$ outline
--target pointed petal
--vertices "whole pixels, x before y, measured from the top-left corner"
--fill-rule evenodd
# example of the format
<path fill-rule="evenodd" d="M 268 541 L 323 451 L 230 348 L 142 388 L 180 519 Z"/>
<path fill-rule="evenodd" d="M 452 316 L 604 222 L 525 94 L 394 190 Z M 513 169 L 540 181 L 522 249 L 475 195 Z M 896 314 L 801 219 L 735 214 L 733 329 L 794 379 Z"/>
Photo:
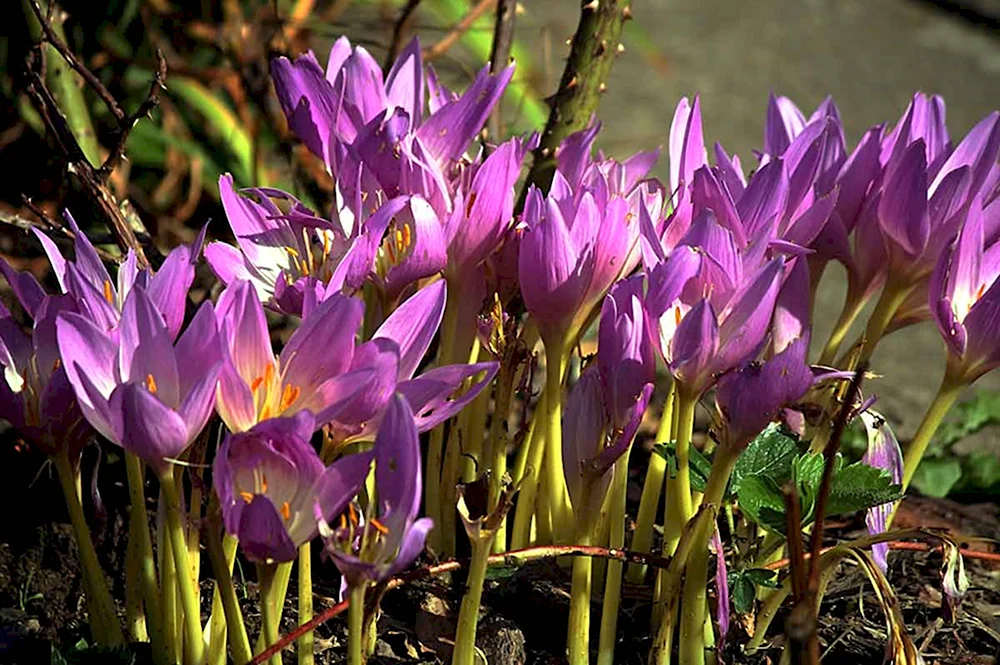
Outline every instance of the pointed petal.
<path fill-rule="evenodd" d="M 195 276 L 195 270 L 190 247 L 180 246 L 171 251 L 159 269 L 150 280 L 147 290 L 148 296 L 163 316 L 172 339 L 176 339 L 183 324 L 188 292 Z"/>
<path fill-rule="evenodd" d="M 930 231 L 927 208 L 927 184 L 925 150 L 922 141 L 917 141 L 905 150 L 895 167 L 887 172 L 883 191 L 878 211 L 879 224 L 887 238 L 908 257 L 915 258 L 922 253 L 928 239 Z"/>
<path fill-rule="evenodd" d="M 383 338 L 394 341 L 399 348 L 399 380 L 405 380 L 411 378 L 422 360 L 438 329 L 444 313 L 447 286 L 445 280 L 438 280 L 422 289 L 402 303 L 385 321 L 374 334 L 373 339 Z"/>
<path fill-rule="evenodd" d="M 300 387 L 307 394 L 331 377 L 343 372 L 350 366 L 354 349 L 354 338 L 360 326 L 363 314 L 363 304 L 358 300 L 334 294 L 316 307 L 294 332 L 281 353 L 280 363 L 286 382 Z"/>
<path fill-rule="evenodd" d="M 450 365 L 430 370 L 413 379 L 398 383 L 397 391 L 406 398 L 414 413 L 418 430 L 424 432 L 454 416 L 476 397 L 482 389 L 489 385 L 499 368 L 496 362 L 487 362 L 468 365 Z M 452 398 L 467 378 L 474 377 L 484 371 L 485 375 L 457 398 Z"/>
<path fill-rule="evenodd" d="M 179 414 L 165 405 L 142 384 L 128 383 L 117 387 L 111 398 L 111 410 L 119 412 L 121 417 L 120 444 L 149 464 L 159 473 L 164 472 L 169 464 L 164 458 L 177 459 L 191 441 L 187 427 Z"/>
<path fill-rule="evenodd" d="M 398 55 L 387 77 L 385 85 L 387 99 L 389 104 L 403 108 L 416 126 L 422 122 L 422 117 L 425 99 L 422 54 L 418 38 L 414 37 Z"/>
<path fill-rule="evenodd" d="M 289 535 L 284 522 L 273 503 L 265 496 L 258 494 L 241 510 L 239 528 L 236 534 L 243 552 L 249 560 L 259 562 L 290 562 L 296 558 L 297 550 Z"/>
<path fill-rule="evenodd" d="M 0 271 L 7 281 L 11 289 L 26 312 L 34 319 L 34 314 L 42 302 L 46 295 L 44 290 L 32 274 L 25 272 L 19 272 L 13 269 L 4 259 L 0 258 Z"/>

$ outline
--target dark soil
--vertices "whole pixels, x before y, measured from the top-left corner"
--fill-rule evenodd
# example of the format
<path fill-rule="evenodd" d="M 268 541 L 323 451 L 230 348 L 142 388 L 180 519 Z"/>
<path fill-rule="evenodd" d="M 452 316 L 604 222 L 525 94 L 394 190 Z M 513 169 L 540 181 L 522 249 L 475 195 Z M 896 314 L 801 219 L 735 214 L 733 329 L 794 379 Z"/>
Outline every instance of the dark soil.
<path fill-rule="evenodd" d="M 75 545 L 58 486 L 39 456 L 21 447 L 4 446 L 0 448 L 0 498 L 8 511 L 0 539 L 0 663 L 49 663 L 54 646 L 66 650 L 89 637 Z M 940 554 L 895 551 L 890 556 L 890 577 L 910 633 L 928 663 L 963 665 L 993 663 L 1000 648 L 1000 569 L 967 559 L 970 588 L 954 623 L 944 622 L 941 606 Z M 490 665 L 523 665 L 564 662 L 565 629 L 569 602 L 569 570 L 552 561 L 491 573 L 485 596 L 478 643 Z M 448 662 L 464 581 L 462 573 L 418 582 L 388 593 L 383 599 L 376 662 Z M 826 662 L 883 663 L 886 640 L 886 623 L 863 572 L 845 564 L 828 590 L 820 617 L 820 634 Z M 945 500 L 908 498 L 899 514 L 899 524 L 916 523 L 949 528 L 972 547 L 987 547 L 973 537 L 1000 538 L 1000 523 L 996 504 L 965 505 Z M 98 550 L 116 598 L 123 599 L 122 574 L 125 547 L 123 474 L 120 462 L 104 460 L 98 479 L 106 514 L 93 522 Z M 651 640 L 649 587 L 625 587 L 619 623 L 618 663 L 644 664 Z M 777 662 L 781 654 L 783 615 L 773 622 L 768 645 L 752 658 L 741 653 L 749 621 L 734 620 L 724 661 L 749 664 Z M 340 663 L 345 661 L 346 628 L 343 616 L 321 625 L 316 634 L 316 663 Z M 252 640 L 259 629 L 256 586 L 250 565 L 242 564 L 234 574 Z M 340 581 L 332 564 L 315 563 L 315 611 L 320 612 L 336 603 Z M 283 617 L 282 632 L 290 631 L 296 624 L 295 582 L 291 583 Z M 124 662 L 148 663 L 148 650 L 137 648 Z M 89 483 L 95 450 L 91 448 L 84 459 L 85 488 Z M 592 633 L 595 648 L 601 601 L 596 592 Z M 202 584 L 203 612 L 208 616 L 212 585 Z M 857 531 L 860 523 L 842 525 L 834 536 L 849 536 Z M 294 663 L 293 650 L 288 650 L 283 662 Z M 106 656 L 78 662 L 111 662 Z M 206 556 L 204 570 L 211 573 Z"/>

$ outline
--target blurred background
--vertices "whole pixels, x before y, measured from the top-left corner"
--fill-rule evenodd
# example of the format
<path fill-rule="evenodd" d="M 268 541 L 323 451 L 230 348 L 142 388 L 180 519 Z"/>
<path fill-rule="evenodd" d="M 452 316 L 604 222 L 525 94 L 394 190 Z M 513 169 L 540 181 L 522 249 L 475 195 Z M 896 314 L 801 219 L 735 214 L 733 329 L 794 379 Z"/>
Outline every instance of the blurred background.
<path fill-rule="evenodd" d="M 270 86 L 267 66 L 271 57 L 314 49 L 323 64 L 332 41 L 344 33 L 383 62 L 392 45 L 418 35 L 427 57 L 447 84 L 462 88 L 489 56 L 494 10 L 493 0 L 234 0 L 190 2 L 175 0 L 113 0 L 103 3 L 64 0 L 51 14 L 69 46 L 130 113 L 145 99 L 160 48 L 167 62 L 166 88 L 151 119 L 139 122 L 127 140 L 126 159 L 115 170 L 108 184 L 117 197 L 132 204 L 126 215 L 145 240 L 163 250 L 191 239 L 206 222 L 213 237 L 230 237 L 215 188 L 220 173 L 232 172 L 238 184 L 283 187 L 321 210 L 328 207 L 332 184 L 322 165 L 291 138 Z M 916 90 L 944 95 L 952 138 L 956 142 L 973 124 L 1000 104 L 1000 0 L 941 1 L 899 0 L 637 0 L 601 105 L 601 148 L 617 157 L 665 144 L 675 104 L 681 96 L 700 94 L 707 141 L 719 141 L 749 165 L 762 142 L 764 112 L 769 91 L 792 98 L 808 114 L 828 93 L 837 100 L 851 145 L 870 124 L 895 122 Z M 17 267 L 51 279 L 37 243 L 23 228 L 70 207 L 85 229 L 96 217 L 66 176 L 64 160 L 25 93 L 25 59 L 40 29 L 25 0 L 7 0 L 0 11 L 4 27 L 0 39 L 0 165 L 0 253 Z M 516 78 L 503 103 L 506 131 L 522 132 L 540 128 L 548 114 L 544 99 L 555 90 L 579 14 L 578 0 L 525 0 L 519 5 L 515 33 Z M 906 440 L 913 433 L 940 379 L 944 352 L 936 329 L 925 324 L 897 333 L 879 348 L 874 366 L 886 375 L 867 386 L 879 396 L 879 407 Z M 116 122 L 100 99 L 51 52 L 43 74 L 92 164 L 100 163 L 116 140 Z M 822 343 L 841 307 L 844 288 L 843 272 L 831 268 L 818 297 L 816 341 Z M 962 453 L 992 464 L 1000 483 L 998 430 L 988 427 L 958 442 Z M 1000 401 L 992 391 L 1000 386 L 996 373 L 981 382 L 975 412 L 987 423 L 1000 419 Z M 93 231 L 110 244 L 106 228 Z M 655 172 L 667 176 L 665 158 Z"/>

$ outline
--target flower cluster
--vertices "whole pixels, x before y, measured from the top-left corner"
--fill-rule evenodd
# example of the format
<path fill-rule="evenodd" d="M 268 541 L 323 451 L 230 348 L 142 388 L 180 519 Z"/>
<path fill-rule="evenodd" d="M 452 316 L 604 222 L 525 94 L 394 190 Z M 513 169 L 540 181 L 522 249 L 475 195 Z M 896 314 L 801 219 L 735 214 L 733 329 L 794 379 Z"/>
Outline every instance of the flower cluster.
<path fill-rule="evenodd" d="M 370 584 L 383 582 L 416 560 L 426 544 L 455 555 L 455 491 L 492 525 L 472 548 L 483 568 L 491 549 L 569 542 L 623 546 L 626 460 L 665 367 L 659 443 L 670 443 L 671 473 L 658 455 L 650 459 L 632 546 L 650 547 L 659 496 L 667 488 L 664 551 L 687 555 L 681 635 L 703 635 L 709 537 L 719 562 L 720 598 L 726 597 L 725 550 L 718 528 L 696 527 L 699 513 L 733 499 L 726 487 L 736 459 L 772 422 L 810 419 L 814 443 L 830 433 L 833 395 L 893 330 L 932 318 L 944 339 L 949 364 L 942 388 L 904 459 L 884 418 L 863 413 L 872 447 L 866 460 L 906 487 L 931 436 L 959 390 L 1000 365 L 1000 113 L 989 114 L 953 147 L 945 125 L 943 99 L 917 94 L 894 127 L 874 126 L 849 150 L 836 104 L 828 98 L 808 118 L 787 98 L 769 98 L 762 149 L 749 172 L 719 145 L 706 149 L 699 98 L 679 102 L 668 135 L 669 183 L 650 177 L 659 152 L 643 152 L 621 162 L 594 151 L 599 123 L 566 138 L 556 151 L 552 183 L 526 182 L 522 209 L 514 208 L 522 167 L 538 136 L 515 137 L 495 144 L 475 141 L 513 74 L 512 66 L 492 75 L 485 67 L 462 95 L 442 87 L 414 40 L 385 75 L 368 52 L 342 38 L 334 44 L 324 69 L 312 53 L 271 63 L 275 90 L 290 127 L 334 178 L 329 212 L 315 211 L 287 192 L 219 179 L 220 198 L 236 243 L 199 241 L 172 251 L 154 273 L 127 254 L 114 281 L 83 231 L 67 216 L 76 251 L 69 261 L 48 237 L 37 232 L 60 289 L 53 294 L 0 260 L 0 269 L 33 324 L 30 335 L 0 306 L 0 414 L 46 454 L 73 462 L 96 432 L 156 473 L 163 488 L 173 567 L 187 572 L 183 518 L 199 519 L 201 504 L 184 511 L 178 472 L 215 413 L 226 428 L 211 462 L 212 504 L 228 536 L 260 569 L 263 605 L 275 609 L 275 567 L 310 556 L 309 544 L 318 536 L 357 608 Z M 828 262 L 842 262 L 850 281 L 844 313 L 815 365 L 809 365 L 813 294 Z M 586 663 L 591 571 L 588 558 L 575 562 L 569 640 L 572 664 Z M 692 486 L 692 435 L 696 405 L 713 396 L 715 455 L 703 485 Z M 171 570 L 185 615 L 185 661 L 200 662 L 203 634 L 191 576 Z M 224 286 L 214 302 L 189 303 L 189 292 L 201 254 Z M 862 338 L 838 359 L 851 324 L 874 295 L 879 299 Z M 521 444 L 509 475 L 521 492 L 508 544 L 507 451 Z M 530 357 L 539 343 L 545 348 L 545 387 L 533 402 Z M 607 569 L 605 618 L 616 616 L 621 565 Z M 522 401 L 531 420 L 523 438 L 506 431 L 513 403 Z M 287 340 L 276 345 L 268 324 L 275 314 L 298 321 Z M 868 513 L 872 531 L 887 529 L 893 509 L 884 503 Z M 596 358 L 575 358 L 596 321 Z M 475 626 L 478 596 L 459 626 Z M 718 621 L 728 626 L 728 599 Z M 132 529 L 149 530 L 141 516 Z"/>

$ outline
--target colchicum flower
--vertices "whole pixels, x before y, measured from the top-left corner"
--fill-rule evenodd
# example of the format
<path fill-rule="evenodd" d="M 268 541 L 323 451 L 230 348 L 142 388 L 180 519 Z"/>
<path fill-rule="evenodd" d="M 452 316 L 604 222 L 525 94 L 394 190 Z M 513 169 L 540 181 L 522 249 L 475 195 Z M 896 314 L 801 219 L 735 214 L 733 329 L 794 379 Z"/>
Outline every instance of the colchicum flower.
<path fill-rule="evenodd" d="M 884 470 L 890 474 L 893 483 L 898 484 L 902 482 L 903 470 L 903 456 L 898 441 L 885 419 L 879 414 L 869 409 L 859 414 L 867 432 L 867 448 L 862 460 L 866 464 L 875 468 Z M 868 532 L 873 535 L 881 534 L 886 530 L 894 510 L 894 504 L 890 502 L 869 508 L 865 519 Z M 875 562 L 883 572 L 887 572 L 888 543 L 877 543 L 872 545 L 872 552 Z"/>
<path fill-rule="evenodd" d="M 213 466 L 214 487 L 219 499 L 226 530 L 237 538 L 244 553 L 250 560 L 268 563 L 293 561 L 299 546 L 313 539 L 318 533 L 316 513 L 329 520 L 341 513 L 357 494 L 368 473 L 372 458 L 371 452 L 348 455 L 325 467 L 309 441 L 316 425 L 309 411 L 300 411 L 294 417 L 269 419 L 242 433 L 228 435 L 217 452 Z"/>
<path fill-rule="evenodd" d="M 319 425 L 331 421 L 373 378 L 371 369 L 350 371 L 355 349 L 355 335 L 361 323 L 363 306 L 360 301 L 337 294 L 323 301 L 305 317 L 277 358 L 273 352 L 262 305 L 248 282 L 238 281 L 228 286 L 219 299 L 217 313 L 224 352 L 218 387 L 217 411 L 231 432 L 247 431 L 257 423 L 279 416 L 289 417 L 303 410 L 310 411 Z"/>
<path fill-rule="evenodd" d="M 222 362 L 214 309 L 210 302 L 203 303 L 187 328 L 175 344 L 163 316 L 142 287 L 133 285 L 126 298 L 117 335 L 105 331 L 87 317 L 73 312 L 62 312 L 56 323 L 57 340 L 63 363 L 84 415 L 93 427 L 105 437 L 141 458 L 162 474 L 172 459 L 178 458 L 203 429 L 212 412 L 217 382 Z"/>
<path fill-rule="evenodd" d="M 354 589 L 363 584 L 388 579 L 412 563 L 423 549 L 427 535 L 434 525 L 430 518 L 417 519 L 421 501 L 422 477 L 419 440 L 411 409 L 404 398 L 396 394 L 389 403 L 374 446 L 376 505 L 370 505 L 367 516 L 352 504 L 347 515 L 331 525 L 317 507 L 316 515 L 320 534 L 325 542 L 325 550 L 342 574 L 347 587 Z"/>

